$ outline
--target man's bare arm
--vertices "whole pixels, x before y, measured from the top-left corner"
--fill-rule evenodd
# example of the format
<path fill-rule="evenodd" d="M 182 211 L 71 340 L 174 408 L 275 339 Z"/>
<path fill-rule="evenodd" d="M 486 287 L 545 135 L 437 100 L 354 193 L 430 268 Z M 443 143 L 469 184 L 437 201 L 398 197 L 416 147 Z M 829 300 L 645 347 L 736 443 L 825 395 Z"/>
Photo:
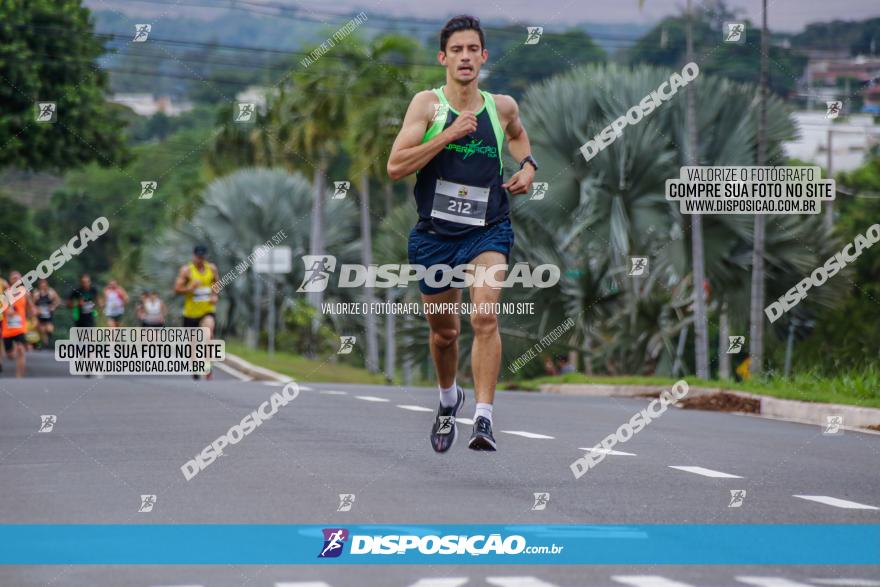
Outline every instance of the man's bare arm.
<path fill-rule="evenodd" d="M 187 286 L 189 279 L 189 271 L 188 266 L 182 266 L 175 281 L 173 290 L 175 294 L 184 294 L 194 290 L 194 286 Z"/>
<path fill-rule="evenodd" d="M 505 95 L 497 95 L 496 102 L 499 112 L 505 123 L 505 133 L 508 140 L 508 150 L 518 164 L 524 158 L 531 153 L 530 140 L 520 120 L 518 106 L 513 98 Z M 534 178 L 535 169 L 527 163 L 523 168 L 515 173 L 502 187 L 506 188 L 513 195 L 527 193 Z"/>
<path fill-rule="evenodd" d="M 416 95 L 411 102 L 406 114 L 402 127 L 392 147 L 387 166 L 388 175 L 393 180 L 398 180 L 421 169 L 448 144 L 476 130 L 476 118 L 473 112 L 462 112 L 448 128 L 423 144 L 422 139 L 431 121 L 436 99 L 432 91 L 423 91 Z"/>

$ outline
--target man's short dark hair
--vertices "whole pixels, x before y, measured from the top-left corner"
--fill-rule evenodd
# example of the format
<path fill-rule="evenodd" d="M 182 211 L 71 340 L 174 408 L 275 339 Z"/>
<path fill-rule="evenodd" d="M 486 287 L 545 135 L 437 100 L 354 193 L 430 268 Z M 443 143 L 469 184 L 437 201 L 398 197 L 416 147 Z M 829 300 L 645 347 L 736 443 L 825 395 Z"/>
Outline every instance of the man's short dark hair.
<path fill-rule="evenodd" d="M 453 33 L 466 30 L 473 30 L 477 32 L 480 38 L 481 48 L 485 49 L 485 37 L 479 19 L 475 17 L 467 15 L 459 15 L 450 19 L 445 25 L 440 33 L 440 50 L 445 52 L 447 43 L 449 38 Z"/>

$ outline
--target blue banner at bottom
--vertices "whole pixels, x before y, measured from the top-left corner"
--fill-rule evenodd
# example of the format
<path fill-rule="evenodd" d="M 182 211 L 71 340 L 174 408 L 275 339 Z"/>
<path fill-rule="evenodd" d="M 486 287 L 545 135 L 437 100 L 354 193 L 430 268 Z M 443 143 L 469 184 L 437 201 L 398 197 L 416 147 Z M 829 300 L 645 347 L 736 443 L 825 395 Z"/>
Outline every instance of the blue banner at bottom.
<path fill-rule="evenodd" d="M 88 564 L 164 565 L 260 564 L 452 564 L 625 565 L 650 564 L 717 565 L 880 565 L 880 525 L 768 525 L 760 524 L 698 525 L 363 525 L 332 526 L 300 525 L 103 525 L 0 525 L 0 564 L 33 565 Z"/>

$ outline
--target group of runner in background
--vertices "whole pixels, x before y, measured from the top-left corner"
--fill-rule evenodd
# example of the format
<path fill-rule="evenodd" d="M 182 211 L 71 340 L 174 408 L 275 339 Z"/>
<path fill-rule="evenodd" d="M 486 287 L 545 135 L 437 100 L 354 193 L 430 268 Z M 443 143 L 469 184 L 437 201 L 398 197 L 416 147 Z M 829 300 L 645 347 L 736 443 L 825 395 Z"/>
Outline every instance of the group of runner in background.
<path fill-rule="evenodd" d="M 0 333 L 4 342 L 0 353 L 0 372 L 3 372 L 3 359 L 7 358 L 15 363 L 15 375 L 20 378 L 25 375 L 26 364 L 25 353 L 35 349 L 51 349 L 57 310 L 63 305 L 70 310 L 74 327 L 97 327 L 102 313 L 107 327 L 118 327 L 122 325 L 125 312 L 131 301 L 128 292 L 112 278 L 101 291 L 93 284 L 89 274 L 85 273 L 80 276 L 78 286 L 71 291 L 64 301 L 46 279 L 40 279 L 34 289 L 11 304 L 0 314 Z M 194 251 L 193 261 L 182 266 L 179 271 L 173 289 L 175 294 L 184 296 L 183 327 L 209 327 L 213 338 L 217 297 L 213 287 L 219 278 L 215 264 L 206 261 L 206 248 L 200 244 Z M 166 326 L 167 307 L 156 290 L 142 292 L 135 306 L 133 325 L 144 327 L 162 327 Z M 11 271 L 6 279 L 0 276 L 0 296 L 12 284 L 18 283 L 22 277 L 18 271 Z"/>

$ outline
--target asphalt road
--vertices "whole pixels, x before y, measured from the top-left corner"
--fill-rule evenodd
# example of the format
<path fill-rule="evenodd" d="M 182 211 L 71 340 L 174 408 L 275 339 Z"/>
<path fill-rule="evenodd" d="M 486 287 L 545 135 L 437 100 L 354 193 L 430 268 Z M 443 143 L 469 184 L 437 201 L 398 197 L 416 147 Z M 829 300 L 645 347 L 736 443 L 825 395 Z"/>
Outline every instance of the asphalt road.
<path fill-rule="evenodd" d="M 880 523 L 880 435 L 851 432 L 827 436 L 819 427 L 734 415 L 672 409 L 617 450 L 631 454 L 610 456 L 580 479 L 574 479 L 568 465 L 648 403 L 642 399 L 592 398 L 499 391 L 494 415 L 498 453 L 472 453 L 461 439 L 448 455 L 435 455 L 427 442 L 437 392 L 423 388 L 306 384 L 298 397 L 189 482 L 179 467 L 281 387 L 241 380 L 219 371 L 214 381 L 149 377 L 67 378 L 48 353 L 30 353 L 29 379 L 11 379 L 9 364 L 0 378 L 0 523 L 150 523 L 421 524 L 518 523 L 541 524 Z M 423 566 L 228 566 L 102 567 L 80 566 L 0 567 L 0 585 L 353 587 L 362 585 L 436 587 L 495 585 L 503 587 L 557 587 L 581 585 L 633 585 L 644 587 L 747 585 L 794 587 L 801 585 L 880 585 L 880 569 L 855 566 L 758 566 Z M 153 512 L 138 513 L 141 494 L 157 495 Z M 338 512 L 339 493 L 356 495 L 351 511 Z M 549 502 L 544 510 L 532 510 L 535 492 L 549 492 Z M 43 414 L 57 416 L 52 433 L 38 433 Z M 740 507 L 730 507 L 732 489 L 746 492 Z M 464 416 L 472 417 L 474 403 L 469 389 Z"/>

